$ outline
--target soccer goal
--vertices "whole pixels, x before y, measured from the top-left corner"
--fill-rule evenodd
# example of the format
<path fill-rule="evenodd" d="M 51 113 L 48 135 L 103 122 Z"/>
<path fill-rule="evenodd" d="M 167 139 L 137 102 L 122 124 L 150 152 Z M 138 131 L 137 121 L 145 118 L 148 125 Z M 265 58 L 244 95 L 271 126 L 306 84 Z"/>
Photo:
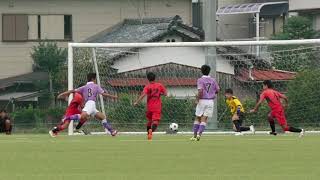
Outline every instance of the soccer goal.
<path fill-rule="evenodd" d="M 207 63 L 212 66 L 211 76 L 215 77 L 221 89 L 216 102 L 217 112 L 213 120 L 215 124 L 212 130 L 223 131 L 232 131 L 229 111 L 225 103 L 224 93 L 225 89 L 231 88 L 244 105 L 246 112 L 253 108 L 262 89 L 262 81 L 267 80 L 272 80 L 275 89 L 287 95 L 290 103 L 286 110 L 288 122 L 305 128 L 309 130 L 320 130 L 320 97 L 317 92 L 320 87 L 320 39 L 311 39 L 309 40 L 283 40 L 261 41 L 230 41 L 208 42 L 177 42 L 155 43 L 68 43 L 68 89 L 73 89 L 86 83 L 86 74 L 90 72 L 97 72 L 97 82 L 108 92 L 119 96 L 119 100 L 104 99 L 100 97 L 97 101 L 99 109 L 106 114 L 114 126 L 121 132 L 126 132 L 130 134 L 138 134 L 145 131 L 145 102 L 135 107 L 132 104 L 142 91 L 144 86 L 148 83 L 146 76 L 146 72 L 155 72 L 157 81 L 163 83 L 168 91 L 168 96 L 162 99 L 163 105 L 161 125 L 159 131 L 164 133 L 171 123 L 179 123 L 179 132 L 186 132 L 191 131 L 194 115 L 197 78 L 201 77 L 200 66 Z M 246 123 L 255 125 L 258 130 L 268 130 L 267 116 L 268 108 L 265 103 L 256 114 L 247 114 Z M 90 120 L 85 127 L 91 132 L 99 132 L 103 131 L 101 123 L 95 120 Z M 68 134 L 73 135 L 73 124 L 71 123 Z"/>

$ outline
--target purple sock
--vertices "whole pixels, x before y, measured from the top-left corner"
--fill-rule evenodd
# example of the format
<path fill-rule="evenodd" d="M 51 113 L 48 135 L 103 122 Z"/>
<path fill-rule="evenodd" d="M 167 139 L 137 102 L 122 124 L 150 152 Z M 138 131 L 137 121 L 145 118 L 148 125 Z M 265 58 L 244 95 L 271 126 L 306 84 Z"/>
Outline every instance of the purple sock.
<path fill-rule="evenodd" d="M 74 115 L 73 115 L 66 117 L 66 119 L 71 120 L 80 120 L 80 114 L 76 114 Z"/>
<path fill-rule="evenodd" d="M 111 134 L 113 131 L 111 124 L 107 121 L 107 120 L 103 120 L 102 123 L 103 127 L 109 131 Z"/>
<path fill-rule="evenodd" d="M 204 131 L 206 127 L 206 123 L 200 123 L 200 128 L 199 126 L 198 134 L 201 136 Z"/>
<path fill-rule="evenodd" d="M 196 137 L 199 129 L 200 125 L 196 123 L 194 123 L 193 127 L 194 137 Z"/>

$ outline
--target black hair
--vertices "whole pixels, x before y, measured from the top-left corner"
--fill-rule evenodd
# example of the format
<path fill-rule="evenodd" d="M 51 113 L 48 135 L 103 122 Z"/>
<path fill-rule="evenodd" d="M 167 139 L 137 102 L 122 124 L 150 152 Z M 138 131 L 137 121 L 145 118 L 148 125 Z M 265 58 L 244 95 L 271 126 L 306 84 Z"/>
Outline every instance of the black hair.
<path fill-rule="evenodd" d="M 96 73 L 90 73 L 88 74 L 87 75 L 87 80 L 88 82 L 92 81 L 96 79 Z"/>
<path fill-rule="evenodd" d="M 148 72 L 147 74 L 147 78 L 151 83 L 151 81 L 155 81 L 156 77 L 156 75 L 152 72 Z"/>
<path fill-rule="evenodd" d="M 211 69 L 210 66 L 206 65 L 203 65 L 201 68 L 201 70 L 202 74 L 207 76 L 208 75 L 209 75 Z"/>
<path fill-rule="evenodd" d="M 263 80 L 263 85 L 265 85 L 269 88 L 273 88 L 273 84 L 271 80 L 265 80 L 264 82 Z"/>
<path fill-rule="evenodd" d="M 227 90 L 226 88 L 225 93 L 232 94 L 233 94 L 233 90 L 230 88 L 228 89 Z"/>
<path fill-rule="evenodd" d="M 8 112 L 4 109 L 2 109 L 1 108 L 0 113 L 4 113 L 2 112 L 6 113 Z"/>

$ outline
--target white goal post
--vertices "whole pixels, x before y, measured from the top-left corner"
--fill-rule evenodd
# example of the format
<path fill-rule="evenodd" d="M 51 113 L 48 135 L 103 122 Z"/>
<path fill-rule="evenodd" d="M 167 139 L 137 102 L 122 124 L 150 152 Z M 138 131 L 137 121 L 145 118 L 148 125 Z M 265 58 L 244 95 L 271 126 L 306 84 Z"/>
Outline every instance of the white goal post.
<path fill-rule="evenodd" d="M 92 56 L 92 62 L 94 66 L 94 70 L 97 74 L 98 79 L 97 80 L 100 85 L 99 67 L 97 63 L 96 54 L 96 49 L 99 48 L 147 48 L 154 47 L 152 48 L 169 47 L 216 47 L 229 46 L 227 47 L 238 46 L 236 47 L 243 46 L 277 46 L 300 45 L 316 45 L 316 46 L 320 45 L 320 39 L 307 39 L 303 40 L 279 40 L 257 41 L 228 41 L 206 42 L 177 42 L 171 43 L 173 42 L 165 43 L 69 43 L 68 46 L 68 90 L 71 90 L 75 88 L 74 85 L 74 48 L 87 48 L 92 49 L 93 58 Z M 73 134 L 73 122 L 71 122 L 69 127 L 68 134 L 71 135 Z M 103 101 L 102 97 L 99 97 L 103 112 L 104 112 Z M 69 104 L 72 98 L 71 95 L 69 98 Z"/>

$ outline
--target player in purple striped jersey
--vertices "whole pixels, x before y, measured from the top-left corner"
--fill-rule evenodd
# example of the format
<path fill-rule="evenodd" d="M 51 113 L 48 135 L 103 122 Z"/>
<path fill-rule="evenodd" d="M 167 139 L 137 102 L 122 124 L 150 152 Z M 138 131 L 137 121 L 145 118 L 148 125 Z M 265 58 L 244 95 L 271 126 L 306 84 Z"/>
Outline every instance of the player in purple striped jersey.
<path fill-rule="evenodd" d="M 207 123 L 208 117 L 212 117 L 213 114 L 214 100 L 216 98 L 216 94 L 218 93 L 220 89 L 218 84 L 215 79 L 210 77 L 209 74 L 211 69 L 208 65 L 204 65 L 201 67 L 201 71 L 203 75 L 203 76 L 197 80 L 197 86 L 198 90 L 197 101 L 196 114 L 195 112 L 196 117 L 193 128 L 194 136 L 189 140 L 195 141 L 199 141 L 201 136 L 205 129 Z"/>
<path fill-rule="evenodd" d="M 63 93 L 61 95 L 66 96 L 72 93 L 77 92 L 81 93 L 84 99 L 85 106 L 82 110 L 81 116 L 72 116 L 70 120 L 79 120 L 79 117 L 80 117 L 81 120 L 76 127 L 76 131 L 80 131 L 79 130 L 86 120 L 88 120 L 89 116 L 93 116 L 97 119 L 102 121 L 102 124 L 106 131 L 107 131 L 113 136 L 117 135 L 117 131 L 112 129 L 111 125 L 106 118 L 106 117 L 103 113 L 99 112 L 96 108 L 96 102 L 97 96 L 101 94 L 102 96 L 110 98 L 117 99 L 117 96 L 109 94 L 103 90 L 100 86 L 96 84 L 96 74 L 94 73 L 89 73 L 87 76 L 87 80 L 88 80 L 87 84 L 74 90 L 70 90 Z"/>

